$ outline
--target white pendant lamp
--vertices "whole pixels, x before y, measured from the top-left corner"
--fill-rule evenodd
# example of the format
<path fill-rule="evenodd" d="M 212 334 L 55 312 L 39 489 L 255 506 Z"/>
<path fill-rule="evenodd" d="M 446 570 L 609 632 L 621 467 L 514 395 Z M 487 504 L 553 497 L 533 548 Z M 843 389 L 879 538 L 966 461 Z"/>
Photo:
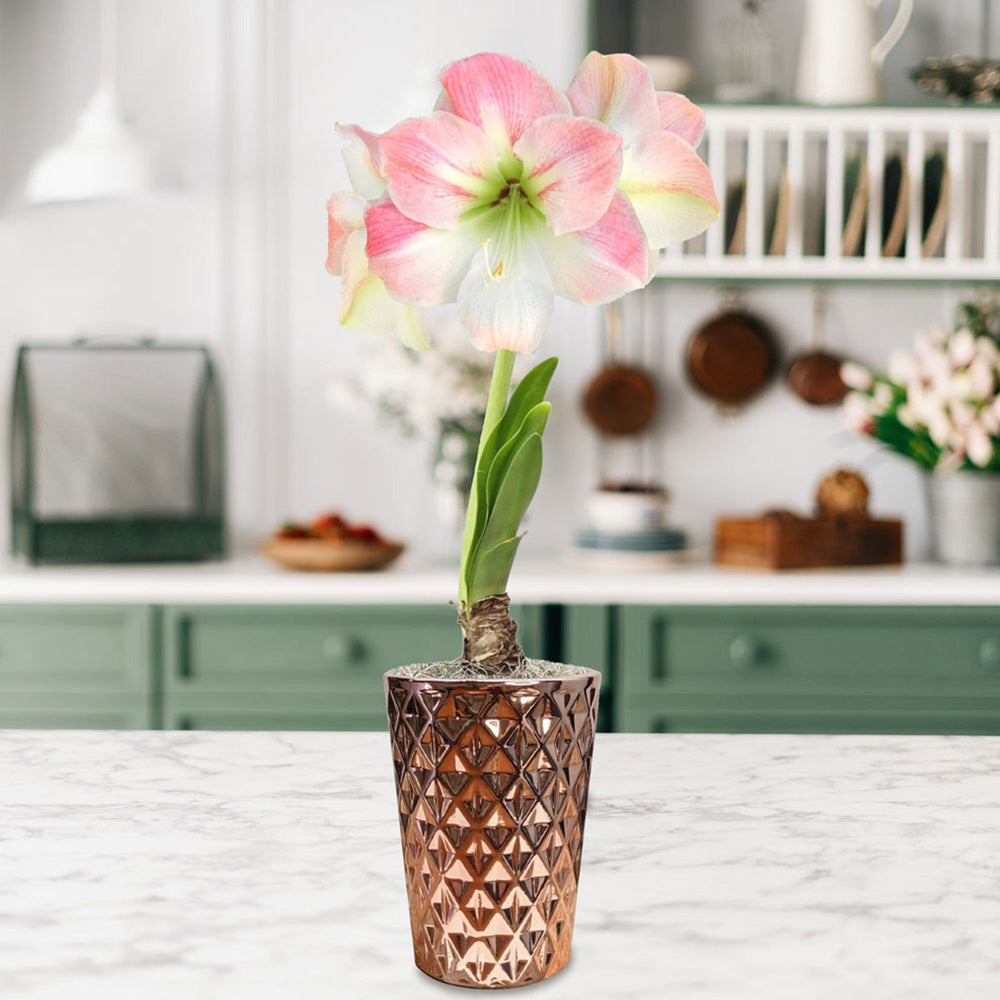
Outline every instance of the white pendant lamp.
<path fill-rule="evenodd" d="M 25 201 L 30 205 L 50 203 L 125 198 L 151 190 L 155 185 L 154 163 L 146 148 L 136 139 L 123 120 L 116 96 L 117 50 L 117 17 L 116 0 L 101 0 L 101 75 L 98 88 L 83 110 L 73 131 L 66 140 L 40 157 L 30 171 L 25 188 Z"/>

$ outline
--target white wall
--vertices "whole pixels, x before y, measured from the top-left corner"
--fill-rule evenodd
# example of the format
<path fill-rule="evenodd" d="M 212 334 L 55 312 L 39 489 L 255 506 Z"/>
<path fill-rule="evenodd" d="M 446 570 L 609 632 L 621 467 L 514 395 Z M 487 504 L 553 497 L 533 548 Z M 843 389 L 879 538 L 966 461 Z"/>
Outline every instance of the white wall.
<path fill-rule="evenodd" d="M 492 48 L 530 59 L 556 81 L 567 82 L 585 47 L 585 0 L 509 0 L 502 4 L 449 0 L 289 0 L 121 0 L 121 98 L 137 129 L 175 170 L 178 188 L 140 203 L 19 210 L 15 202 L 32 159 L 68 131 L 96 76 L 97 0 L 0 0 L 0 200 L 12 207 L 0 219 L 0 386 L 8 386 L 14 345 L 25 339 L 66 337 L 83 327 L 111 320 L 129 320 L 169 338 L 208 340 L 221 355 L 229 405 L 233 521 L 238 542 L 245 546 L 283 517 L 335 507 L 419 544 L 431 512 L 428 447 L 399 441 L 376 427 L 370 414 L 331 410 L 322 398 L 329 379 L 355 366 L 366 341 L 336 324 L 339 287 L 325 272 L 325 198 L 345 183 L 334 121 L 385 127 L 427 95 L 431 68 L 475 50 Z M 924 548 L 923 512 L 917 477 L 903 463 L 874 459 L 872 450 L 841 432 L 834 413 L 811 411 L 778 384 L 736 417 L 723 419 L 685 383 L 680 361 L 686 336 L 718 303 L 715 289 L 673 284 L 630 304 L 631 349 L 657 372 L 666 402 L 654 435 L 637 447 L 615 448 L 603 456 L 610 467 L 662 476 L 675 496 L 675 520 L 703 542 L 718 511 L 753 511 L 767 505 L 808 507 L 817 476 L 840 461 L 861 462 L 873 481 L 876 509 L 906 513 L 915 554 Z M 580 416 L 577 398 L 603 353 L 594 314 L 562 303 L 542 351 L 561 355 L 543 484 L 531 516 L 527 549 L 565 545 L 599 467 L 599 448 Z M 831 302 L 829 345 L 876 364 L 926 319 L 948 314 L 955 290 L 883 286 L 834 289 Z M 795 286 L 754 289 L 747 299 L 773 322 L 788 353 L 809 343 L 809 289 Z M 968 5 L 923 0 L 918 37 L 951 39 L 968 20 Z M 712 0 L 691 14 L 696 51 L 705 54 L 710 28 L 731 5 Z M 904 88 L 902 59 L 893 69 L 893 90 Z"/>

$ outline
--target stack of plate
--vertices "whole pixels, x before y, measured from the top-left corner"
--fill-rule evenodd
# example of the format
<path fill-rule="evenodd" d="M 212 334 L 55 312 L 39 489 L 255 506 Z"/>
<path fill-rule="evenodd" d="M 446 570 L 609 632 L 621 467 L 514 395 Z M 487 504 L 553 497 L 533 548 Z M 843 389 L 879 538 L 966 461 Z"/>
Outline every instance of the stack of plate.
<path fill-rule="evenodd" d="M 910 177 L 904 152 L 894 152 L 886 158 L 883 169 L 882 190 L 881 254 L 884 258 L 905 256 L 910 197 Z M 944 154 L 937 150 L 924 161 L 920 256 L 932 257 L 938 254 L 946 230 L 950 198 L 950 179 Z M 841 256 L 864 256 L 868 201 L 870 195 L 867 163 L 864 154 L 857 154 L 846 162 L 844 174 L 844 209 Z"/>
<path fill-rule="evenodd" d="M 642 492 L 618 492 L 610 490 L 598 490 L 591 494 L 587 507 L 589 523 L 575 533 L 573 549 L 575 557 L 597 568 L 619 568 L 625 570 L 654 568 L 675 563 L 686 553 L 687 541 L 684 531 L 666 525 L 666 494 L 653 489 Z"/>

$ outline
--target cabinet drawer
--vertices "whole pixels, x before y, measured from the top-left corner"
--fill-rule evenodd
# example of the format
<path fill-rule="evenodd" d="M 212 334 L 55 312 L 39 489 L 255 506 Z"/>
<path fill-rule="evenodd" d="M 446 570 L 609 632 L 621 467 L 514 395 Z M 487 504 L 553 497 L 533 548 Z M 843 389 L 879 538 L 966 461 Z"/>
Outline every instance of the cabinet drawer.
<path fill-rule="evenodd" d="M 0 692 L 0 729 L 146 729 L 152 727 L 151 695 L 120 694 L 102 692 L 76 693 L 68 694 L 59 692 L 41 693 Z"/>
<path fill-rule="evenodd" d="M 625 609 L 621 655 L 623 682 L 628 695 L 651 692 L 786 695 L 858 692 L 909 697 L 973 696 L 1000 698 L 1000 613 L 990 609 L 906 608 L 760 608 L 668 610 L 642 607 Z"/>
<path fill-rule="evenodd" d="M 338 607 L 332 608 L 273 608 L 231 607 L 168 609 L 165 613 L 166 686 L 239 691 L 325 689 L 333 686 L 342 690 L 370 688 L 384 671 L 405 663 L 452 658 L 460 651 L 460 636 L 453 611 L 447 607 Z"/>
<path fill-rule="evenodd" d="M 454 610 L 445 605 L 409 606 L 279 608 L 271 607 L 174 607 L 164 610 L 165 689 L 180 690 L 252 692 L 266 690 L 290 692 L 312 691 L 373 692 L 382 699 L 381 674 L 390 668 L 411 663 L 452 659 L 461 653 L 461 635 Z M 537 650 L 540 643 L 541 608 L 531 607 L 517 610 L 526 649 Z"/>
<path fill-rule="evenodd" d="M 711 733 L 777 733 L 951 735 L 1000 735 L 1000 711 L 982 713 L 968 707 L 963 711 L 942 711 L 938 705 L 927 711 L 900 708 L 892 704 L 858 706 L 848 711 L 831 711 L 800 706 L 798 711 L 779 711 L 749 707 L 716 706 L 695 710 L 669 705 L 660 710 L 646 703 L 626 710 L 619 722 L 621 731 L 664 733 L 670 732 Z"/>
<path fill-rule="evenodd" d="M 149 690 L 152 653 L 152 610 L 143 607 L 23 606 L 0 606 L 0 692 L 144 692 Z"/>
<path fill-rule="evenodd" d="M 165 707 L 164 724 L 165 729 L 197 730 L 306 731 L 387 731 L 386 709 L 379 698 L 374 704 L 348 705 L 332 700 L 328 703 L 315 699 L 300 699 L 297 703 L 287 699 L 275 705 L 273 699 L 226 696 L 223 701 L 217 696 L 215 700 L 203 699 L 195 703 L 171 702 Z"/>

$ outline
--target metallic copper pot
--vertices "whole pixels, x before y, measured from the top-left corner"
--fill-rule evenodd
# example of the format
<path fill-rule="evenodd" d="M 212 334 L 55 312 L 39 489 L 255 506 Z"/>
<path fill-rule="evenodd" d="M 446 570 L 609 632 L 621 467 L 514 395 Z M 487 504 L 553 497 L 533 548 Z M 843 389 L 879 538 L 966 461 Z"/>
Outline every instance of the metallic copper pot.
<path fill-rule="evenodd" d="M 537 680 L 419 680 L 388 671 L 385 683 L 415 962 L 428 976 L 454 985 L 491 988 L 519 986 L 545 979 L 566 966 L 570 953 L 601 674 L 588 669 L 568 678 Z"/>

